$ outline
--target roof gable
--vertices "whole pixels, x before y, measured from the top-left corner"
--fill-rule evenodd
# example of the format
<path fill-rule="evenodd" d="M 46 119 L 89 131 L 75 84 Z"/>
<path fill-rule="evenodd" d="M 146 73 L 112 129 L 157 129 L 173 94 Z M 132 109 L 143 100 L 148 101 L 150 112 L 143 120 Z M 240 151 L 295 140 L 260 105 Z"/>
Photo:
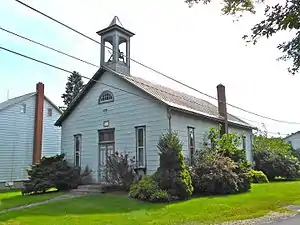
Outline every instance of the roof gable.
<path fill-rule="evenodd" d="M 298 132 L 293 133 L 289 135 L 288 135 L 284 138 L 285 140 L 291 138 L 291 137 L 296 135 L 300 133 L 300 131 L 296 131 Z"/>
<path fill-rule="evenodd" d="M 1 103 L 0 104 L 0 111 L 1 111 L 7 108 L 15 105 L 25 101 L 32 97 L 36 95 L 36 92 L 32 92 L 14 98 L 8 99 L 8 100 Z M 51 105 L 61 114 L 62 114 L 62 112 L 50 99 L 45 96 L 44 95 L 45 100 Z"/>
<path fill-rule="evenodd" d="M 211 103 L 202 99 L 172 89 L 158 84 L 155 84 L 151 82 L 138 77 L 120 74 L 113 71 L 108 68 L 101 67 L 85 86 L 83 90 L 76 97 L 62 115 L 56 122 L 55 125 L 60 126 L 63 121 L 68 117 L 79 103 L 94 85 L 101 77 L 106 71 L 110 72 L 120 78 L 146 93 L 152 97 L 173 108 L 199 115 L 206 117 L 210 119 L 221 121 L 222 119 L 218 114 L 218 108 Z M 232 124 L 250 129 L 255 128 L 243 121 L 234 115 L 228 114 L 228 121 Z"/>
<path fill-rule="evenodd" d="M 27 100 L 36 94 L 35 92 L 30 92 L 32 93 L 28 93 L 14 98 L 8 99 L 8 100 L 1 103 L 0 104 L 0 111 L 5 109 L 16 104 L 18 104 L 22 102 Z"/>

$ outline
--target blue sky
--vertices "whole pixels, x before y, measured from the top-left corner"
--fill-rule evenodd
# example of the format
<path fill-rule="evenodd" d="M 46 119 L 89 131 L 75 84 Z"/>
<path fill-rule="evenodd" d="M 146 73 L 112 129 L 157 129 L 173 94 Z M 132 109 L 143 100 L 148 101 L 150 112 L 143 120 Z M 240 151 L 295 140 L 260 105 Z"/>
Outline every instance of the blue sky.
<path fill-rule="evenodd" d="M 241 37 L 248 32 L 253 24 L 263 18 L 261 6 L 257 15 L 246 15 L 241 21 L 233 23 L 233 18 L 222 16 L 220 12 L 220 5 L 216 3 L 204 6 L 199 4 L 190 9 L 182 0 L 149 1 L 95 0 L 86 1 L 76 0 L 53 1 L 23 0 L 29 4 L 98 40 L 97 31 L 107 26 L 115 14 L 119 17 L 124 26 L 137 34 L 132 38 L 131 57 L 157 69 L 206 93 L 216 96 L 216 86 L 222 82 L 226 87 L 227 101 L 231 103 L 254 112 L 283 120 L 300 121 L 297 89 L 300 81 L 300 75 L 291 76 L 286 69 L 290 63 L 279 62 L 275 60 L 281 54 L 276 48 L 277 44 L 292 36 L 288 33 L 281 33 L 268 40 L 262 40 L 257 46 L 246 46 Z M 0 15 L 0 26 L 96 64 L 100 63 L 100 46 L 55 23 L 15 2 L 6 0 L 1 2 Z M 0 50 L 0 74 L 2 78 L 0 85 L 0 102 L 6 100 L 7 90 L 11 98 L 35 90 L 35 84 L 40 81 L 44 83 L 46 95 L 58 105 L 62 105 L 61 95 L 64 91 L 66 79 L 68 74 Z M 23 53 L 69 70 L 75 70 L 86 76 L 91 77 L 97 69 L 45 49 L 0 31 L 0 46 Z M 216 102 L 166 79 L 132 62 L 132 74 L 173 87 L 208 100 L 215 104 Z M 268 130 L 283 133 L 289 133 L 300 129 L 300 125 L 288 125 L 265 120 L 258 117 L 235 110 L 229 107 L 229 111 L 243 118 L 257 121 L 253 125 L 260 126 L 262 122 L 266 124 Z"/>

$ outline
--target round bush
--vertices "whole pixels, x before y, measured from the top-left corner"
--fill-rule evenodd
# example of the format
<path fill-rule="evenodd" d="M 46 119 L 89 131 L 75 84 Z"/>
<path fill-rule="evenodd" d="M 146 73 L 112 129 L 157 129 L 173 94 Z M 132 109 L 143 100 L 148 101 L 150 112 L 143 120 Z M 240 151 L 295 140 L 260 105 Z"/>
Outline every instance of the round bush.
<path fill-rule="evenodd" d="M 169 200 L 169 196 L 167 192 L 165 190 L 161 190 L 157 182 L 153 180 L 153 178 L 149 176 L 147 176 L 140 180 L 139 182 L 132 185 L 131 186 L 129 193 L 130 198 L 135 198 L 140 200 L 154 202 L 166 202 Z"/>
<path fill-rule="evenodd" d="M 260 171 L 264 172 L 268 178 L 268 180 L 273 181 L 277 177 L 282 177 L 286 179 L 292 179 L 300 177 L 299 170 L 300 172 L 300 163 L 298 159 L 296 157 L 278 152 L 272 151 L 264 150 L 259 152 L 255 152 L 254 156 L 255 164 L 255 168 Z"/>
<path fill-rule="evenodd" d="M 197 193 L 208 195 L 226 194 L 230 194 L 244 192 L 248 191 L 251 187 L 250 180 L 246 174 L 237 165 L 234 161 L 227 157 L 219 156 L 213 156 L 215 157 L 210 157 L 198 163 L 191 168 L 191 176 L 195 191 Z"/>
<path fill-rule="evenodd" d="M 254 170 L 250 170 L 247 174 L 249 176 L 251 183 L 268 183 L 269 181 L 266 175 L 261 171 Z"/>

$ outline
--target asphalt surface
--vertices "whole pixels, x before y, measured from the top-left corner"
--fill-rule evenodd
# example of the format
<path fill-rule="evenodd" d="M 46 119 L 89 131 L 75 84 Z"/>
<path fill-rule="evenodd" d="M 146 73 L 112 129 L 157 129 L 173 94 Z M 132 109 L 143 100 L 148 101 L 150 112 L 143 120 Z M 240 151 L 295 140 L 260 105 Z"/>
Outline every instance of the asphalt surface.
<path fill-rule="evenodd" d="M 300 225 L 300 215 L 298 215 L 294 217 L 293 218 L 281 221 L 282 222 L 273 223 L 270 225 Z"/>

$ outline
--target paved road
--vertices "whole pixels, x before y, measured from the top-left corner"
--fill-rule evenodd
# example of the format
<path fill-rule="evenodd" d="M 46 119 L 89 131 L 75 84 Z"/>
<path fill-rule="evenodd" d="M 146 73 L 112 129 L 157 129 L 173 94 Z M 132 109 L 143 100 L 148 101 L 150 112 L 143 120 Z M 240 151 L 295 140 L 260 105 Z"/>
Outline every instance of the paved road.
<path fill-rule="evenodd" d="M 300 215 L 298 215 L 290 219 L 285 220 L 280 222 L 274 223 L 271 224 L 274 225 L 300 225 Z"/>

